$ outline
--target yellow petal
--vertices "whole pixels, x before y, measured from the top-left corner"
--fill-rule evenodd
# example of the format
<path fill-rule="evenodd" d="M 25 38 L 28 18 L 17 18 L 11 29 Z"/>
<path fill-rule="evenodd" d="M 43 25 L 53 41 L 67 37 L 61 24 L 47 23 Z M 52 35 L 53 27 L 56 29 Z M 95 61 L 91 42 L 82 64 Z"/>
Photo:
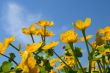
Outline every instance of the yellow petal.
<path fill-rule="evenodd" d="M 84 24 L 85 25 L 85 29 L 90 26 L 91 22 L 91 18 L 86 18 Z"/>
<path fill-rule="evenodd" d="M 83 21 L 81 20 L 77 20 L 75 26 L 76 29 L 81 30 L 83 29 Z"/>
<path fill-rule="evenodd" d="M 58 45 L 59 42 L 52 42 L 48 44 L 43 47 L 42 49 L 46 50 L 51 49 Z"/>
<path fill-rule="evenodd" d="M 33 43 L 32 45 L 28 44 L 27 45 L 26 50 L 30 53 L 37 51 L 41 46 L 42 44 L 42 42 L 37 42 L 39 43 Z"/>
<path fill-rule="evenodd" d="M 30 33 L 34 34 L 36 30 L 35 24 L 33 24 L 29 27 Z"/>
<path fill-rule="evenodd" d="M 29 29 L 25 28 L 22 28 L 22 32 L 25 34 L 30 34 L 30 33 Z"/>
<path fill-rule="evenodd" d="M 87 35 L 86 38 L 86 40 L 88 40 L 92 38 L 92 35 Z M 81 39 L 80 37 L 80 41 L 85 42 L 85 40 L 83 36 Z"/>
<path fill-rule="evenodd" d="M 28 60 L 28 65 L 30 69 L 31 67 L 31 69 L 35 67 L 36 61 L 34 58 L 35 57 L 29 57 Z"/>

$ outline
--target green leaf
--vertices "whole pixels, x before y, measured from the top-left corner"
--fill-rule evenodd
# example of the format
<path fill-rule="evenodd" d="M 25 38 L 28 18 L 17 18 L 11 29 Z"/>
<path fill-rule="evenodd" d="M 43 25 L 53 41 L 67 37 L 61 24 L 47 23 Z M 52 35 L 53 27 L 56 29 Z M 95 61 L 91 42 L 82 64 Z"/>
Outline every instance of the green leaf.
<path fill-rule="evenodd" d="M 11 62 L 4 61 L 2 64 L 1 69 L 2 67 L 2 72 L 5 72 L 6 73 L 10 71 L 12 64 Z"/>
<path fill-rule="evenodd" d="M 77 47 L 75 47 L 75 53 L 77 57 L 82 57 L 82 53 L 81 48 Z"/>
<path fill-rule="evenodd" d="M 40 73 L 48 73 L 45 68 L 46 67 L 42 67 L 40 70 Z"/>
<path fill-rule="evenodd" d="M 47 56 L 50 57 L 48 56 L 53 56 L 54 52 L 53 53 L 53 49 L 50 49 L 46 51 Z"/>
<path fill-rule="evenodd" d="M 51 67 L 48 59 L 47 61 L 45 58 L 44 62 L 44 66 L 47 71 L 50 72 L 51 69 L 53 69 L 52 65 Z"/>
<path fill-rule="evenodd" d="M 94 71 L 91 73 L 100 73 L 98 71 Z"/>
<path fill-rule="evenodd" d="M 17 67 L 15 71 L 17 72 L 15 73 L 22 73 L 22 69 L 18 68 Z"/>
<path fill-rule="evenodd" d="M 15 56 L 16 58 L 15 54 L 11 52 L 10 55 L 9 61 L 12 62 L 10 61 L 14 60 Z"/>

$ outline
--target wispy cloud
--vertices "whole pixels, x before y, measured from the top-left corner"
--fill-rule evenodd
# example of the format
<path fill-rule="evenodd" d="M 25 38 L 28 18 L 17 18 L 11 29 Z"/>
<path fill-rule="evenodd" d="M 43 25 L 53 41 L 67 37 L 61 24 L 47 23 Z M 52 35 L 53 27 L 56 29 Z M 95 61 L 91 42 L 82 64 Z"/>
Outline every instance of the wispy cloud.
<path fill-rule="evenodd" d="M 21 42 L 25 41 L 26 42 L 30 42 L 30 39 L 26 36 L 23 34 L 22 34 L 21 30 L 23 26 L 30 26 L 28 25 L 34 23 L 42 17 L 42 14 L 41 13 L 35 14 L 34 14 L 30 12 L 25 8 L 22 8 L 24 7 L 15 3 L 7 3 L 7 5 L 5 5 L 3 9 L 4 9 L 4 13 L 2 14 L 4 17 L 5 23 L 7 24 L 3 25 L 3 30 L 10 35 L 15 35 L 17 38 L 18 40 L 19 38 L 19 42 L 21 39 Z"/>

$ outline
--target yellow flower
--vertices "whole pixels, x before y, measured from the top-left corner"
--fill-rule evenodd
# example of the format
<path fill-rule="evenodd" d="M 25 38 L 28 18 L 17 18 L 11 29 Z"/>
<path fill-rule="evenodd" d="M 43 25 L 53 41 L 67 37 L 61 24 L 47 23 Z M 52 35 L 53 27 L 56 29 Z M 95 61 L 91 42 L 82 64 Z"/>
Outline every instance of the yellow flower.
<path fill-rule="evenodd" d="M 30 69 L 29 73 L 40 73 L 40 71 L 39 67 L 36 66 L 32 69 Z"/>
<path fill-rule="evenodd" d="M 99 35 L 99 33 L 96 33 L 96 45 L 100 45 L 99 46 L 104 44 L 105 42 L 103 36 Z"/>
<path fill-rule="evenodd" d="M 22 31 L 23 33 L 28 35 L 29 34 L 35 34 L 37 30 L 35 26 L 35 24 L 33 24 L 28 28 L 22 28 Z"/>
<path fill-rule="evenodd" d="M 53 70 L 52 70 L 48 73 L 58 73 L 56 72 Z"/>
<path fill-rule="evenodd" d="M 55 66 L 56 62 L 60 61 L 59 60 L 58 58 L 54 58 L 50 60 L 49 61 L 49 62 L 52 67 Z"/>
<path fill-rule="evenodd" d="M 39 21 L 35 24 L 42 26 L 53 26 L 54 24 L 54 22 L 45 20 L 41 20 Z"/>
<path fill-rule="evenodd" d="M 35 65 L 36 65 L 36 60 L 34 59 L 33 55 L 27 51 L 24 51 L 24 52 L 23 51 L 20 51 L 21 57 L 22 57 L 22 59 L 19 65 L 18 65 L 18 68 L 19 68 L 23 70 L 22 72 L 24 73 L 33 73 L 34 72 L 34 73 L 40 73 L 38 72 L 39 71 L 38 68 Z M 37 69 L 35 70 L 35 69 Z M 36 71 L 37 70 L 37 71 Z M 35 72 L 34 71 L 35 71 Z"/>
<path fill-rule="evenodd" d="M 79 20 L 76 21 L 75 28 L 79 30 L 84 30 L 88 27 L 90 26 L 91 22 L 91 18 L 86 18 L 85 21 Z"/>
<path fill-rule="evenodd" d="M 103 29 L 99 29 L 97 33 L 101 34 L 103 37 L 105 41 L 110 41 L 110 26 L 107 26 Z"/>
<path fill-rule="evenodd" d="M 58 45 L 59 42 L 55 42 L 53 41 L 48 44 L 44 46 L 43 47 L 42 49 L 46 50 L 51 49 Z"/>
<path fill-rule="evenodd" d="M 105 49 L 105 50 L 101 52 L 101 54 L 106 56 L 106 54 L 107 56 L 109 52 L 110 54 L 110 49 L 108 48 L 109 49 Z"/>
<path fill-rule="evenodd" d="M 40 28 L 36 31 L 36 35 L 40 36 L 44 36 L 44 28 Z M 46 30 L 45 35 L 47 37 L 55 35 L 52 33 L 54 32 L 50 32 Z"/>
<path fill-rule="evenodd" d="M 74 43 L 78 41 L 78 37 L 77 33 L 72 30 L 69 30 L 65 32 L 60 35 L 60 40 L 65 43 L 72 43 L 70 42 Z"/>
<path fill-rule="evenodd" d="M 110 33 L 110 26 L 107 26 L 103 29 L 100 28 L 98 31 L 98 33 L 103 34 Z"/>
<path fill-rule="evenodd" d="M 75 60 L 73 56 L 65 56 L 65 60 L 66 64 L 70 66 L 71 67 L 76 64 Z"/>
<path fill-rule="evenodd" d="M 33 43 L 32 45 L 28 44 L 27 45 L 26 50 L 30 53 L 37 51 L 41 46 L 42 44 L 42 42 L 37 42 L 39 43 Z"/>
<path fill-rule="evenodd" d="M 4 43 L 0 42 L 0 53 L 3 54 L 4 53 L 3 48 L 3 44 Z"/>
<path fill-rule="evenodd" d="M 92 35 L 87 35 L 86 38 L 86 40 L 88 40 L 92 38 Z M 80 41 L 84 42 L 85 41 L 84 37 L 83 37 L 79 39 Z"/>
<path fill-rule="evenodd" d="M 11 43 L 15 40 L 15 36 L 11 36 L 13 37 L 5 38 L 4 43 L 4 47 L 7 48 L 8 48 L 9 44 Z"/>
<path fill-rule="evenodd" d="M 55 68 L 58 70 L 64 69 L 62 68 L 66 65 L 63 63 L 60 64 L 60 65 Z"/>
<path fill-rule="evenodd" d="M 27 62 L 28 62 L 29 69 L 30 67 L 31 69 L 35 67 L 36 61 L 34 58 L 35 57 L 30 56 L 32 57 L 29 57 Z"/>
<path fill-rule="evenodd" d="M 91 66 L 91 71 L 95 71 L 96 61 L 92 61 Z"/>
<path fill-rule="evenodd" d="M 94 47 L 92 49 L 96 48 L 96 42 L 91 42 L 91 46 Z"/>

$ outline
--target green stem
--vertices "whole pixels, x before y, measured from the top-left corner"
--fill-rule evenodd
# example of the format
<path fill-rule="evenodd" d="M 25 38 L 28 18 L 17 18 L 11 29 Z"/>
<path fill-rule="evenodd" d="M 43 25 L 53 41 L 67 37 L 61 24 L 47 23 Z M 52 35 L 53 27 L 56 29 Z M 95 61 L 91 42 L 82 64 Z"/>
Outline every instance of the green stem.
<path fill-rule="evenodd" d="M 13 47 L 15 50 L 20 51 L 19 49 L 12 44 L 10 43 L 9 45 Z"/>
<path fill-rule="evenodd" d="M 89 64 L 89 73 L 91 73 L 91 56 L 89 48 L 87 39 L 86 38 L 85 30 L 82 30 L 82 32 L 85 42 L 87 49 L 88 54 L 89 58 L 88 56 Z"/>
<path fill-rule="evenodd" d="M 81 64 L 78 58 L 75 53 L 74 46 L 73 48 L 73 43 L 69 43 L 70 46 L 74 56 L 80 67 L 83 73 L 85 73 Z"/>
<path fill-rule="evenodd" d="M 72 68 L 68 65 L 67 65 L 65 61 L 63 61 L 63 60 L 53 49 L 53 51 L 58 58 L 69 68 L 71 69 Z"/>
<path fill-rule="evenodd" d="M 46 26 L 44 26 L 44 31 L 43 42 L 45 46 L 46 36 Z"/>
<path fill-rule="evenodd" d="M 99 63 L 99 61 L 97 61 L 97 62 L 99 69 L 100 73 L 102 73 L 101 67 Z"/>
<path fill-rule="evenodd" d="M 32 34 L 30 34 L 32 39 L 32 42 L 35 43 L 34 38 Z"/>
<path fill-rule="evenodd" d="M 11 59 L 14 64 L 15 62 L 15 65 L 19 65 L 18 64 L 15 60 Z M 0 53 L 1 55 L 9 59 L 11 58 L 5 55 Z"/>

